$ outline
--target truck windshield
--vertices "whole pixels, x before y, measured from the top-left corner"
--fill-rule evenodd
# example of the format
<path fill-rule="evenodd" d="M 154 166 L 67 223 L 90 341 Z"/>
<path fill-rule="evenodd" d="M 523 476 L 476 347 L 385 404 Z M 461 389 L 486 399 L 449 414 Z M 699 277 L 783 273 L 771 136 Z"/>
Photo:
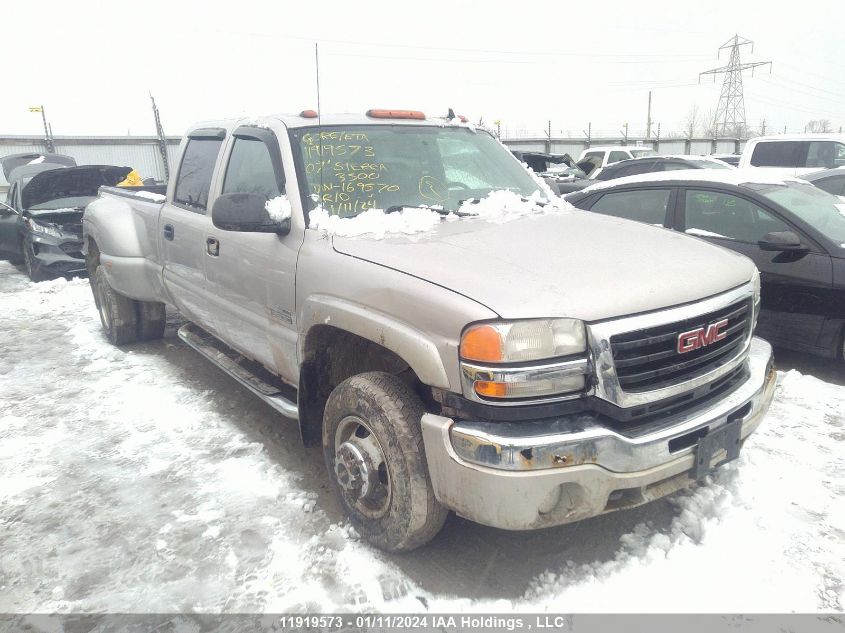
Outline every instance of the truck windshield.
<path fill-rule="evenodd" d="M 403 206 L 432 206 L 453 212 L 465 200 L 484 197 L 492 191 L 506 189 L 527 197 L 541 189 L 537 183 L 518 161 L 487 132 L 460 126 L 365 125 L 361 126 L 325 126 L 293 129 L 290 133 L 300 181 L 305 183 L 313 208 L 320 204 L 330 213 L 342 217 L 351 217 L 369 209 L 386 209 Z"/>
<path fill-rule="evenodd" d="M 785 186 L 776 186 L 760 191 L 761 194 L 784 207 L 802 220 L 845 248 L 845 200 L 808 184 L 791 183 Z"/>

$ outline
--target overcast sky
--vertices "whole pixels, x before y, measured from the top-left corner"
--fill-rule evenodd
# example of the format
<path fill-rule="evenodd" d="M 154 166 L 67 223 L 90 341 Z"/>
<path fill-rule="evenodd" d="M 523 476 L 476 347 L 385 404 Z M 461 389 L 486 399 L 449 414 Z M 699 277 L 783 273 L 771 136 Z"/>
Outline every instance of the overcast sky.
<path fill-rule="evenodd" d="M 55 134 L 153 134 L 148 92 L 156 96 L 166 133 L 177 135 L 197 120 L 316 108 L 314 43 L 319 42 L 322 111 L 328 112 L 364 111 L 371 107 L 413 108 L 440 115 L 450 107 L 474 120 L 502 120 L 502 131 L 543 130 L 551 119 L 553 134 L 580 134 L 590 121 L 595 133 L 617 134 L 627 121 L 632 133 L 646 128 L 648 89 L 653 91 L 652 117 L 664 133 L 684 128 L 690 108 L 697 106 L 702 116 L 716 107 L 721 83 L 704 78 L 698 86 L 698 72 L 727 63 L 727 51 L 717 60 L 717 49 L 736 33 L 755 41 L 754 52 L 743 46 L 743 61 L 773 61 L 773 67 L 745 73 L 747 125 L 757 128 L 765 117 L 768 131 L 802 131 L 808 119 L 830 119 L 836 129 L 845 124 L 845 61 L 842 32 L 845 0 L 782 3 L 749 1 L 527 2 L 363 2 L 326 0 L 322 2 L 145 0 L 131 3 L 5 0 L 2 7 L 4 88 L 0 102 L 0 134 L 41 134 L 41 119 L 27 107 L 43 103 Z"/>

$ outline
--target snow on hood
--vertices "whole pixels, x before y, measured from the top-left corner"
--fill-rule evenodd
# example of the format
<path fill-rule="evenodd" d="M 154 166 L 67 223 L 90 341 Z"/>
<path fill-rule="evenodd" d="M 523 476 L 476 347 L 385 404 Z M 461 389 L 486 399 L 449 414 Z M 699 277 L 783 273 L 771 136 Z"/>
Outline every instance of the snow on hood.
<path fill-rule="evenodd" d="M 591 321 L 655 310 L 703 299 L 751 281 L 755 265 L 743 256 L 693 237 L 636 222 L 582 211 L 563 209 L 547 213 L 548 206 L 501 222 L 484 218 L 465 218 L 452 222 L 439 222 L 430 233 L 415 239 L 398 236 L 391 239 L 350 239 L 335 233 L 333 245 L 336 251 L 424 279 L 472 299 L 508 319 L 547 317 L 571 317 Z"/>
<path fill-rule="evenodd" d="M 347 237 L 367 236 L 376 239 L 383 239 L 391 235 L 412 235 L 433 230 L 444 220 L 451 222 L 459 220 L 477 218 L 495 223 L 504 223 L 524 216 L 553 212 L 573 207 L 553 194 L 545 196 L 537 192 L 526 198 L 508 190 L 496 190 L 481 199 L 464 201 L 456 213 L 443 214 L 442 207 L 436 206 L 406 207 L 399 211 L 388 213 L 381 209 L 370 209 L 354 217 L 344 218 L 331 214 L 320 206 L 309 213 L 309 227 L 329 234 Z"/>

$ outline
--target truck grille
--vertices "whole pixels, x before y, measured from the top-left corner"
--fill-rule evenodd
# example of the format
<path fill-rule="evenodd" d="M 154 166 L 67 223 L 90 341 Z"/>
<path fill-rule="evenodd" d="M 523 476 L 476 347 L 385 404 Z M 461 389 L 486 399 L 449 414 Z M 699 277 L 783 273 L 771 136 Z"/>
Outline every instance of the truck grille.
<path fill-rule="evenodd" d="M 629 332 L 610 337 L 611 349 L 620 387 L 626 392 L 638 392 L 655 390 L 687 381 L 713 370 L 736 357 L 749 337 L 752 319 L 752 300 L 741 300 L 721 309 L 678 322 Z M 723 331 L 726 335 L 723 339 L 686 353 L 679 353 L 677 348 L 679 335 L 724 320 L 729 320 Z"/>

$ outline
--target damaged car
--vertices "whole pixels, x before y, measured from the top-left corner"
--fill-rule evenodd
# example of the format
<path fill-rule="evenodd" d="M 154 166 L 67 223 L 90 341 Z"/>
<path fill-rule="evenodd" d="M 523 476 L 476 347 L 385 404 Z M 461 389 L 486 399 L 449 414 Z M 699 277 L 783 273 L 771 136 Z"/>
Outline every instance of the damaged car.
<path fill-rule="evenodd" d="M 84 257 L 82 253 L 81 221 L 85 206 L 96 197 L 100 186 L 114 186 L 125 178 L 132 168 L 106 165 L 75 166 L 72 158 L 58 155 L 14 155 L 0 161 L 10 186 L 6 202 L 0 204 L 0 256 L 16 264 L 24 264 L 31 281 L 41 281 L 59 276 L 83 275 L 86 271 Z"/>

